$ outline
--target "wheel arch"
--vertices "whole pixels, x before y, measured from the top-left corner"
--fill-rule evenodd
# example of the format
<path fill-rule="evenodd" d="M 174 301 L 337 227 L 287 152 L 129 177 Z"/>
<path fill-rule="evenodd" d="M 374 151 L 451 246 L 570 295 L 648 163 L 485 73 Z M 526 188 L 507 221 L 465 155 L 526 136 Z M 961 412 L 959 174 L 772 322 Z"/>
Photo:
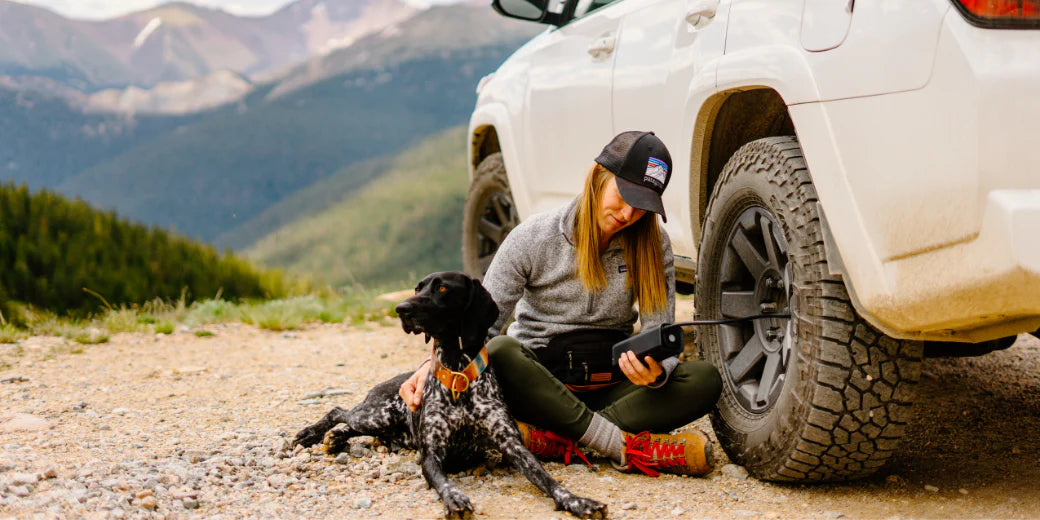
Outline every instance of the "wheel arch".
<path fill-rule="evenodd" d="M 495 104 L 489 104 L 478 107 L 471 116 L 468 133 L 468 175 L 471 182 L 479 163 L 494 153 L 501 153 L 512 195 L 521 219 L 529 215 L 530 198 L 522 175 L 518 174 L 520 167 L 518 160 L 519 153 L 506 107 Z"/>
<path fill-rule="evenodd" d="M 699 243 L 708 202 L 712 192 L 727 161 L 741 146 L 757 139 L 795 134 L 793 120 L 781 95 L 774 89 L 764 86 L 756 86 L 730 89 L 713 95 L 705 102 L 695 125 L 695 137 L 691 146 L 691 178 L 690 187 L 691 206 L 695 211 L 696 218 L 693 223 L 694 240 Z"/>
<path fill-rule="evenodd" d="M 494 153 L 501 152 L 501 146 L 496 127 L 492 125 L 484 125 L 472 130 L 470 134 L 469 153 L 470 160 L 469 165 L 471 173 L 487 157 Z"/>

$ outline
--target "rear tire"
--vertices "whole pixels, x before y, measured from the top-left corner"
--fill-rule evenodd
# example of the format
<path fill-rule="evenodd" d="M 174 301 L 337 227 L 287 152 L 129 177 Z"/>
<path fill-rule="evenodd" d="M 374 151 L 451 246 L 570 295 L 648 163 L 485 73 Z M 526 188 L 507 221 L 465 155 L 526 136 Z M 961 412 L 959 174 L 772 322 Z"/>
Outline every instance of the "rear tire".
<path fill-rule="evenodd" d="M 520 220 L 512 197 L 501 153 L 494 153 L 482 160 L 476 170 L 468 192 L 464 207 L 462 238 L 462 256 L 464 271 L 470 276 L 481 279 L 505 237 L 518 225 Z"/>
<path fill-rule="evenodd" d="M 718 367 L 725 384 L 712 421 L 717 437 L 730 458 L 761 480 L 811 482 L 855 479 L 875 472 L 893 454 L 911 416 L 911 406 L 920 372 L 922 343 L 889 339 L 856 314 L 841 278 L 830 274 L 825 253 L 817 196 L 796 137 L 772 137 L 754 141 L 740 148 L 726 164 L 710 198 L 699 251 L 695 301 L 697 319 L 739 317 L 771 312 L 791 312 L 792 319 L 767 319 L 715 327 L 699 326 L 696 337 L 701 357 Z"/>

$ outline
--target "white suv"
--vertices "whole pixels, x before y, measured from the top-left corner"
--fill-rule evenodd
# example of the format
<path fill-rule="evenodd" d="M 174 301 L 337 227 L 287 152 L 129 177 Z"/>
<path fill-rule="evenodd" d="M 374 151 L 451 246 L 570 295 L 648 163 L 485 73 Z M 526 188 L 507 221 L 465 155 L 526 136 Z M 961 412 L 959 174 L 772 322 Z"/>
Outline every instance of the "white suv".
<path fill-rule="evenodd" d="M 923 349 L 945 354 L 977 353 L 1010 346 L 1015 334 L 1040 328 L 1040 153 L 1032 148 L 1040 145 L 1040 0 L 924 0 L 897 2 L 834 0 L 549 0 L 494 0 L 499 13 L 550 25 L 478 85 L 478 100 L 469 125 L 471 187 L 464 216 L 463 255 L 467 271 L 482 274 L 504 235 L 523 217 L 564 204 L 578 192 L 587 167 L 610 137 L 623 130 L 653 130 L 671 149 L 675 171 L 665 199 L 680 291 L 694 291 L 698 318 L 744 317 L 765 311 L 790 312 L 794 318 L 697 329 L 699 355 L 720 367 L 725 384 L 712 424 L 729 457 L 762 479 L 796 481 L 841 480 L 871 474 L 894 452 L 908 422 Z"/>

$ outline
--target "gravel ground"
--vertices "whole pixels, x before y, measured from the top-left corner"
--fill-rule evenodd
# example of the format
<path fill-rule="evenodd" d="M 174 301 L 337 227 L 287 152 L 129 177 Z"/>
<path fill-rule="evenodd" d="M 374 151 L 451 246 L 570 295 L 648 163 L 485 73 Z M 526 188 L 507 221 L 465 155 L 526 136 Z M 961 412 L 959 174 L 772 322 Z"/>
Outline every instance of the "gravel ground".
<path fill-rule="evenodd" d="M 437 518 L 442 506 L 420 476 L 414 452 L 391 450 L 370 438 L 357 438 L 348 453 L 332 458 L 316 450 L 288 450 L 288 438 L 335 405 L 353 406 L 372 385 L 415 366 L 428 352 L 418 337 L 404 335 L 397 326 L 314 325 L 291 333 L 268 332 L 244 324 L 206 326 L 215 336 L 202 338 L 185 329 L 170 335 L 118 334 L 107 344 L 81 347 L 59 338 L 35 337 L 0 349 L 0 518 Z M 571 490 L 609 503 L 611 518 L 1040 518 L 1040 341 L 1024 335 L 1012 349 L 978 358 L 926 360 L 917 410 L 919 417 L 892 462 L 875 479 L 842 485 L 788 486 L 754 481 L 716 447 L 719 468 L 707 478 L 649 477 L 617 473 L 601 462 L 596 472 L 579 465 L 546 464 L 550 472 Z M 478 518 L 566 518 L 526 480 L 506 468 L 481 468 L 455 477 L 477 507 Z M 704 418 L 696 424 L 709 433 L 710 425 Z"/>

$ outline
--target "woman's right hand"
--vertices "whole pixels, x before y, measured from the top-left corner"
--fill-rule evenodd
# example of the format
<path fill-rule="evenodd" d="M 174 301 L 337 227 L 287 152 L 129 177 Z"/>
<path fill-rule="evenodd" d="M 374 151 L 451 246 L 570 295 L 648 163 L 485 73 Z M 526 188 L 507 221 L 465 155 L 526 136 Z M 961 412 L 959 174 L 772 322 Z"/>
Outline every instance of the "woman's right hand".
<path fill-rule="evenodd" d="M 415 412 L 421 403 L 422 394 L 425 381 L 429 372 L 431 363 L 428 359 L 424 364 L 419 367 L 399 388 L 399 394 L 410 411 Z"/>

